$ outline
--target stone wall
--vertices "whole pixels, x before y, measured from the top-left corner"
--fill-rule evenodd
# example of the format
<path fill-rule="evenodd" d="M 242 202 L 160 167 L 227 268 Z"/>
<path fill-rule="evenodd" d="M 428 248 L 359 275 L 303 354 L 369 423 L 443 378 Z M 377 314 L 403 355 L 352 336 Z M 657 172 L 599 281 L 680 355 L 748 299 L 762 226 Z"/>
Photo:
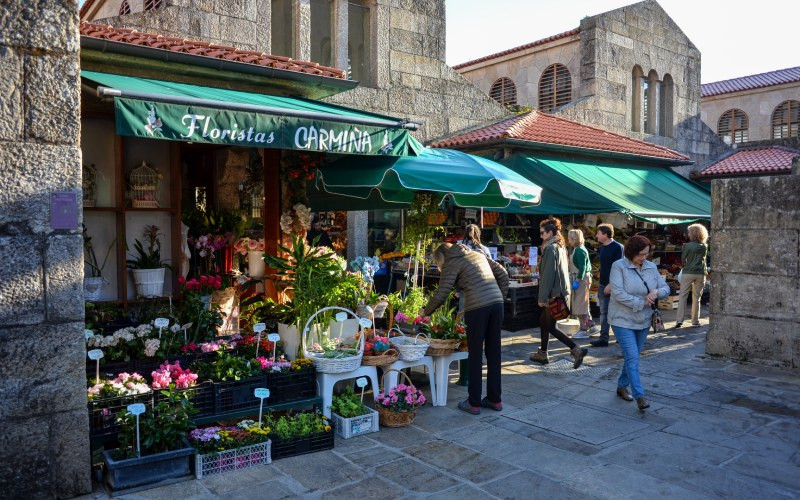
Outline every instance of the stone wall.
<path fill-rule="evenodd" d="M 81 155 L 79 147 L 79 47 L 77 5 L 74 0 L 39 2 L 12 0 L 0 3 L 0 149 L 0 239 L 0 433 L 0 490 L 5 498 L 69 497 L 91 491 L 89 442 L 86 397 L 83 286 L 83 244 L 80 230 L 53 230 L 50 223 L 50 195 L 55 192 L 75 192 L 81 201 Z"/>
<path fill-rule="evenodd" d="M 763 363 L 778 364 L 785 367 L 800 368 L 800 175 L 712 180 L 712 224 L 711 261 L 713 285 L 711 294 L 710 323 L 706 349 L 708 353 Z"/>
<path fill-rule="evenodd" d="M 771 125 L 772 115 L 776 107 L 786 100 L 792 99 L 796 100 L 800 99 L 800 83 L 795 83 L 746 91 L 703 98 L 701 104 L 701 117 L 704 123 L 715 132 L 718 130 L 719 119 L 724 112 L 733 109 L 740 109 L 746 113 L 749 121 L 748 136 L 749 141 L 772 140 L 772 129 Z"/>

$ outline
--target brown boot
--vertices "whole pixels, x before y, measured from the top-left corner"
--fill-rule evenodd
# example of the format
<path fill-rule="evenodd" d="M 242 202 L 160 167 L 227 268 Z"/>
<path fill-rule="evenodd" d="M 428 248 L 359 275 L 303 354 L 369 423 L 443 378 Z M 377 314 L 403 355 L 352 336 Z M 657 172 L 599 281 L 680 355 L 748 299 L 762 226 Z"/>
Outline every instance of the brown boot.
<path fill-rule="evenodd" d="M 616 392 L 619 397 L 628 402 L 633 401 L 634 398 L 633 398 L 625 387 L 618 387 Z"/>
<path fill-rule="evenodd" d="M 579 368 L 583 362 L 584 358 L 588 352 L 588 349 L 582 348 L 576 346 L 576 347 L 571 350 L 571 353 L 574 359 L 573 370 Z"/>
<path fill-rule="evenodd" d="M 536 353 L 532 353 L 530 356 L 530 360 L 544 365 L 549 363 L 548 355 L 547 352 L 542 350 L 543 349 L 538 349 Z"/>
<path fill-rule="evenodd" d="M 644 397 L 640 397 L 636 399 L 637 403 L 637 404 L 640 411 L 643 411 L 651 406 L 649 404 Z"/>

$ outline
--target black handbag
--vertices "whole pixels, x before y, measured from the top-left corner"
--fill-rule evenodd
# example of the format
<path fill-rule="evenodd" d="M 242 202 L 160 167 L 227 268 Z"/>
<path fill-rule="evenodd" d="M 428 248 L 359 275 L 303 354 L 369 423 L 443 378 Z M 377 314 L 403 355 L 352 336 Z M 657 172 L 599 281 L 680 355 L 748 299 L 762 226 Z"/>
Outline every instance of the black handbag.
<path fill-rule="evenodd" d="M 664 331 L 665 327 L 660 312 L 657 307 L 657 302 L 651 305 L 653 312 L 651 319 L 651 325 L 653 329 L 654 333 Z M 646 289 L 648 294 L 651 293 L 649 287 L 639 272 L 634 270 L 635 274 L 640 277 Z"/>

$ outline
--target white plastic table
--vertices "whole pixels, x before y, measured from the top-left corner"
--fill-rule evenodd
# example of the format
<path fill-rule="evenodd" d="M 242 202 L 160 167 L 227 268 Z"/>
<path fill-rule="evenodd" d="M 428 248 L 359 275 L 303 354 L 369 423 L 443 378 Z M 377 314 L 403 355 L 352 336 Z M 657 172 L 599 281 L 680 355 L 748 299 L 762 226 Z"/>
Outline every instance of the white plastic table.
<path fill-rule="evenodd" d="M 363 376 L 369 378 L 373 394 L 373 398 L 377 397 L 379 389 L 377 370 L 375 366 L 361 366 L 355 370 L 341 373 L 317 373 L 317 378 L 320 388 L 320 393 L 323 403 L 323 414 L 330 419 L 331 415 L 331 408 L 334 386 L 338 381 L 358 378 Z"/>
<path fill-rule="evenodd" d="M 383 367 L 386 370 L 392 369 L 399 370 L 419 366 L 426 366 L 429 377 L 432 403 L 435 407 L 438 398 L 437 387 L 435 376 L 434 358 L 426 355 L 415 361 L 409 361 L 399 360 L 394 362 L 390 365 Z M 396 386 L 398 382 L 398 372 L 387 372 L 384 384 L 384 391 L 388 391 Z"/>
<path fill-rule="evenodd" d="M 464 351 L 456 351 L 451 354 L 444 356 L 434 356 L 434 370 L 436 382 L 437 395 L 434 402 L 434 406 L 447 406 L 447 397 L 449 378 L 449 368 L 451 363 L 455 361 L 464 360 L 468 358 L 468 352 Z"/>

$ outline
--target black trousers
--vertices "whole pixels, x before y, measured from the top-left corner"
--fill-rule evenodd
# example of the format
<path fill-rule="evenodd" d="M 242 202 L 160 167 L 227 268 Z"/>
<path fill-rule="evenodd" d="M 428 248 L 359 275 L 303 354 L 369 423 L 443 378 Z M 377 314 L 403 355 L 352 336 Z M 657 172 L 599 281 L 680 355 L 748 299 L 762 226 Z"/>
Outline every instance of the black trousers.
<path fill-rule="evenodd" d="M 540 347 L 542 351 L 547 351 L 549 340 L 551 334 L 571 349 L 577 346 L 574 341 L 573 341 L 562 332 L 557 329 L 556 322 L 549 313 L 549 309 L 546 304 L 544 307 L 541 307 L 540 318 L 541 345 Z"/>
<path fill-rule="evenodd" d="M 464 316 L 467 330 L 469 371 L 469 381 L 468 385 L 469 401 L 472 406 L 480 406 L 482 390 L 482 373 L 484 348 L 487 362 L 487 397 L 490 402 L 495 403 L 501 402 L 501 333 L 504 312 L 502 302 L 466 312 Z"/>

